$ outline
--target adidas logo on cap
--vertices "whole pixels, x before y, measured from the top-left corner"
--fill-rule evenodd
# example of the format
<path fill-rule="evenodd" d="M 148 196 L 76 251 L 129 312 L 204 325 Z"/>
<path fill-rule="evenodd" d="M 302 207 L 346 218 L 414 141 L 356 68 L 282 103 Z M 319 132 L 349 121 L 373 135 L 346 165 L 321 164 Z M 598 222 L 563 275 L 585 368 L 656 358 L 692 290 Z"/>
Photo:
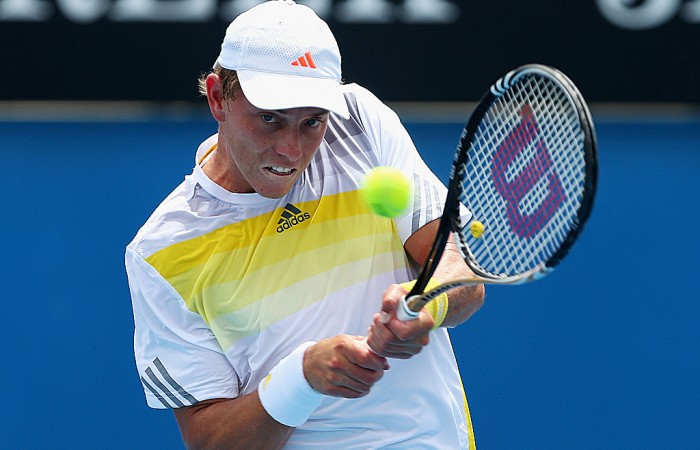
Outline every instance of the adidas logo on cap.
<path fill-rule="evenodd" d="M 318 68 L 317 67 L 313 58 L 310 52 L 306 52 L 305 54 L 301 56 L 296 60 L 291 63 L 294 66 L 306 67 L 314 69 Z"/>
<path fill-rule="evenodd" d="M 285 206 L 280 218 L 278 222 L 277 233 L 281 233 L 311 218 L 310 214 L 307 212 L 303 212 L 299 209 L 290 203 L 287 203 Z"/>

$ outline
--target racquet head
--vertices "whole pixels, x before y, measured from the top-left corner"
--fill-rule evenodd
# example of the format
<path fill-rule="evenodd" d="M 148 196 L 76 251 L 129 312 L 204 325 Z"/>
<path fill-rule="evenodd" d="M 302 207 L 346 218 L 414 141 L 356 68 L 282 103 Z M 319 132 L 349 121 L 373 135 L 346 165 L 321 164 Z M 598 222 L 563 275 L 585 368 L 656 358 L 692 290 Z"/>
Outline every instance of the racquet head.
<path fill-rule="evenodd" d="M 446 203 L 436 238 L 426 263 L 408 297 L 421 295 L 438 264 L 449 235 L 453 233 L 463 257 L 476 276 L 477 281 L 499 283 L 517 283 L 530 281 L 548 274 L 562 260 L 576 240 L 591 211 L 597 183 L 597 145 L 591 114 L 581 94 L 571 80 L 555 68 L 530 63 L 511 71 L 494 84 L 477 105 L 462 133 L 453 162 Z M 464 284 L 467 280 L 446 283 L 409 307 L 414 311 L 441 291 Z M 473 213 L 472 222 L 460 223 L 460 204 Z"/>
<path fill-rule="evenodd" d="M 546 275 L 562 260 L 576 240 L 591 211 L 597 182 L 597 145 L 591 114 L 578 89 L 562 72 L 550 67 L 532 64 L 515 69 L 496 82 L 478 105 L 464 130 L 454 162 L 450 186 L 462 204 L 472 212 L 476 226 L 455 221 L 452 227 L 461 252 L 470 268 L 480 277 L 511 282 L 523 282 Z M 457 207 L 456 203 L 451 206 L 453 218 Z"/>

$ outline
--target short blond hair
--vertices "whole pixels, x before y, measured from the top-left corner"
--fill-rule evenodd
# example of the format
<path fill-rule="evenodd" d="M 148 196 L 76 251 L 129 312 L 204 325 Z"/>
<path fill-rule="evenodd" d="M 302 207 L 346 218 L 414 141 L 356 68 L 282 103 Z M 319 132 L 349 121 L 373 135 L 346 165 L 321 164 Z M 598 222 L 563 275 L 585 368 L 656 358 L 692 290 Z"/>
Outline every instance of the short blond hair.
<path fill-rule="evenodd" d="M 209 74 L 213 74 L 218 75 L 222 82 L 224 99 L 236 99 L 236 93 L 240 88 L 240 83 L 237 74 L 235 70 L 226 69 L 217 65 L 211 72 L 203 74 L 198 81 L 198 88 L 200 95 L 205 96 L 207 95 L 207 87 L 206 80 Z"/>

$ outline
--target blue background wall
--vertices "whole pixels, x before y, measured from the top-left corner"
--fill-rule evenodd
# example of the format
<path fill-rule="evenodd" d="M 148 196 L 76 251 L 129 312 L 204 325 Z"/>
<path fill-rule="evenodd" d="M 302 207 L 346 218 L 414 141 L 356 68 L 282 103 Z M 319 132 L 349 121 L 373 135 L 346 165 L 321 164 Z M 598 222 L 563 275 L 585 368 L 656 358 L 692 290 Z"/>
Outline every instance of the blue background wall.
<path fill-rule="evenodd" d="M 598 121 L 601 166 L 598 198 L 591 220 L 572 253 L 554 274 L 539 283 L 517 287 L 490 287 L 485 308 L 452 334 L 468 392 L 479 449 L 691 449 L 700 443 L 700 299 L 698 278 L 700 169 L 700 119 L 677 121 Z M 67 448 L 141 449 L 182 447 L 172 413 L 147 409 L 133 360 L 131 307 L 123 263 L 123 249 L 159 201 L 192 169 L 194 148 L 215 129 L 207 117 L 189 120 L 113 122 L 0 122 L 0 161 L 5 185 L 0 238 L 2 290 L 0 339 L 4 346 L 0 379 L 3 395 L 1 448 L 24 449 Z M 462 119 L 440 124 L 407 124 L 430 166 L 445 180 Z"/>

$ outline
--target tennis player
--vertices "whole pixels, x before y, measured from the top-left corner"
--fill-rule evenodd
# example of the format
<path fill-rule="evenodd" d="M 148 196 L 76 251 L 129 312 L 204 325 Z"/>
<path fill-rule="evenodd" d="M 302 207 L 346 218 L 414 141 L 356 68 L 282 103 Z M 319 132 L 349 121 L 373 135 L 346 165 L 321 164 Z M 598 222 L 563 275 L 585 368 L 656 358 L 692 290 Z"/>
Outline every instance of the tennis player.
<path fill-rule="evenodd" d="M 341 83 L 341 60 L 337 43 L 327 25 L 309 8 L 289 0 L 262 3 L 237 17 L 228 28 L 213 70 L 199 80 L 219 129 L 197 149 L 193 172 L 162 202 L 126 249 L 126 263 L 135 321 L 135 360 L 149 407 L 173 410 L 187 448 L 229 448 L 358 449 L 381 448 L 441 449 L 474 448 L 474 439 L 465 395 L 446 327 L 457 326 L 473 314 L 483 303 L 483 286 L 461 289 L 430 303 L 415 321 L 399 322 L 394 315 L 397 300 L 404 295 L 417 267 L 426 260 L 447 190 L 422 160 L 397 115 L 363 87 Z M 406 213 L 392 221 L 370 213 L 357 192 L 364 175 L 376 166 L 394 166 L 412 178 L 416 192 Z M 449 246 L 435 275 L 437 280 L 470 275 L 455 246 Z"/>

